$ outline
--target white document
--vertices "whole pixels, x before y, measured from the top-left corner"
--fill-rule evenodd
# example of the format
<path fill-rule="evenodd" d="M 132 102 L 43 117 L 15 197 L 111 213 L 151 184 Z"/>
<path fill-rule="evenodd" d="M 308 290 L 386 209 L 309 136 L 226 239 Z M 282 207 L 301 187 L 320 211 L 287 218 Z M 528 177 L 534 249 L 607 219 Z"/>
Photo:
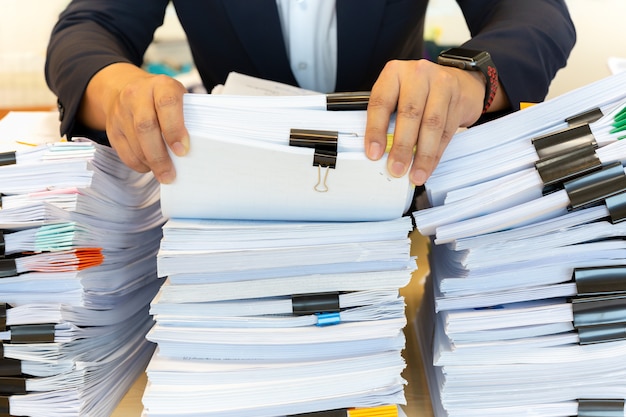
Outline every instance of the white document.
<path fill-rule="evenodd" d="M 409 208 L 413 194 L 413 188 L 407 177 L 394 178 L 387 171 L 385 157 L 378 161 L 370 161 L 364 154 L 363 143 L 366 115 L 366 111 L 326 111 L 325 106 L 326 96 L 318 95 L 287 97 L 276 96 L 254 97 L 187 94 L 184 100 L 185 121 L 191 137 L 190 152 L 184 157 L 172 156 L 177 174 L 174 183 L 161 186 L 162 210 L 166 217 L 269 220 L 326 220 L 337 221 L 386 220 L 399 217 Z M 291 129 L 299 129 L 336 133 L 336 151 L 331 157 L 332 162 L 316 160 L 314 147 L 290 146 Z"/>
<path fill-rule="evenodd" d="M 159 297 L 155 298 L 150 311 L 157 321 L 170 326 L 190 324 L 202 327 L 259 327 L 290 326 L 289 320 L 294 319 L 292 297 L 265 297 L 258 299 L 221 301 L 205 303 L 191 303 L 169 304 L 160 302 Z M 339 312 L 333 322 L 356 321 L 369 321 L 377 319 L 399 318 L 404 316 L 404 299 L 398 295 L 398 289 L 361 291 L 337 294 Z M 294 320 L 293 326 L 322 324 L 312 312 L 301 316 L 303 320 Z M 232 326 L 224 325 L 231 320 Z"/>
<path fill-rule="evenodd" d="M 540 198 L 544 187 L 544 183 L 536 168 L 527 168 L 466 189 L 463 197 L 447 198 L 443 204 L 414 212 L 416 224 L 423 235 L 433 235 L 438 227 L 483 216 Z M 616 141 L 595 150 L 600 164 L 607 165 L 615 162 L 626 163 L 626 141 Z M 450 192 L 447 197 L 452 197 Z"/>
<path fill-rule="evenodd" d="M 526 239 L 537 238 L 541 239 L 542 235 L 559 231 L 597 221 L 604 218 L 608 218 L 609 214 L 608 209 L 603 206 L 595 206 L 570 212 L 555 218 L 530 224 L 522 227 L 505 230 L 498 232 L 466 238 L 459 239 L 451 244 L 452 248 L 458 250 L 469 249 L 473 247 L 490 246 L 500 244 L 500 242 L 509 242 L 522 241 Z"/>
<path fill-rule="evenodd" d="M 401 268 L 394 270 L 371 271 L 365 270 L 351 273 L 331 272 L 307 275 L 277 276 L 244 280 L 220 281 L 211 276 L 174 274 L 168 277 L 160 290 L 159 301 L 164 303 L 209 302 L 237 299 L 247 299 L 322 292 L 347 291 L 359 291 L 386 288 L 401 288 L 407 285 L 415 268 L 415 260 L 411 259 Z"/>
<path fill-rule="evenodd" d="M 406 238 L 412 229 L 411 217 L 406 216 L 386 221 L 374 222 L 316 222 L 270 221 L 219 220 L 207 219 L 169 219 L 163 227 L 163 238 L 160 249 L 175 251 L 204 250 L 242 250 L 246 249 L 294 246 L 301 246 L 391 240 Z"/>
<path fill-rule="evenodd" d="M 406 323 L 406 318 L 366 322 L 341 323 L 336 325 L 323 327 L 313 326 L 290 328 L 260 329 L 225 328 L 169 327 L 157 323 L 148 334 L 147 339 L 157 343 L 162 354 L 169 357 L 225 360 L 290 361 L 331 359 L 394 350 L 399 353 L 404 347 L 405 340 L 402 329 Z"/>
<path fill-rule="evenodd" d="M 182 360 L 155 355 L 146 371 L 150 382 L 142 399 L 149 415 L 179 415 L 190 413 L 196 415 L 208 413 L 223 417 L 266 415 L 279 416 L 330 409 L 380 406 L 405 402 L 402 393 L 404 380 L 398 376 L 404 367 L 404 361 L 393 352 L 365 355 L 329 360 L 306 361 L 293 363 L 285 361 L 270 363 Z"/>
<path fill-rule="evenodd" d="M 401 240 L 339 244 L 301 246 L 291 247 L 246 249 L 241 251 L 225 250 L 169 251 L 159 250 L 157 262 L 159 276 L 163 277 L 178 273 L 213 273 L 221 271 L 232 271 L 261 270 L 271 268 L 294 268 L 294 272 L 310 266 L 320 266 L 332 264 L 343 264 L 367 262 L 379 262 L 384 263 L 390 260 L 404 260 L 409 258 L 410 246 L 410 240 L 406 238 Z"/>
<path fill-rule="evenodd" d="M 626 83 L 626 73 L 620 73 L 595 82 L 554 98 L 482 125 L 471 128 L 455 134 L 433 174 L 425 185 L 431 202 L 438 206 L 445 198 L 449 191 L 473 185 L 493 178 L 490 166 L 499 162 L 490 158 L 486 159 L 480 155 L 488 155 L 489 150 L 503 146 L 516 146 L 511 144 L 521 141 L 525 146 L 532 138 L 567 127 L 566 119 L 573 116 L 594 108 L 600 108 L 605 115 L 625 99 Z M 516 158 L 518 154 L 503 154 L 505 158 Z M 515 164 L 512 171 L 519 170 L 519 165 Z M 503 175 L 499 169 L 495 176 Z"/>
<path fill-rule="evenodd" d="M 376 162 L 368 160 L 363 153 L 352 152 L 338 155 L 335 169 L 313 166 L 314 150 L 289 146 L 205 136 L 199 133 L 192 135 L 190 152 L 184 157 L 173 157 L 177 175 L 174 183 L 161 186 L 161 200 L 163 213 L 167 217 L 181 217 L 227 219 L 359 221 L 370 220 L 386 220 L 400 217 L 409 207 L 412 197 L 412 190 L 407 177 L 392 178 L 387 171 L 385 158 Z"/>
<path fill-rule="evenodd" d="M 234 95 L 240 95 L 281 96 L 306 95 L 320 94 L 317 92 L 281 83 L 250 76 L 240 73 L 230 71 L 224 84 L 215 87 L 211 94 Z"/>
<path fill-rule="evenodd" d="M 623 241 L 607 239 L 581 244 L 553 248 L 531 252 L 528 257 L 514 259 L 511 263 L 506 263 L 506 255 L 501 255 L 504 259 L 489 259 L 491 265 L 480 268 L 468 269 L 463 266 L 464 254 L 452 251 L 444 247 L 435 247 L 430 269 L 436 268 L 436 287 L 441 297 L 447 296 L 458 297 L 502 292 L 522 290 L 526 288 L 547 286 L 571 281 L 574 268 L 583 268 L 609 266 L 623 264 L 625 251 Z M 515 257 L 515 248 L 511 248 L 511 258 Z"/>
<path fill-rule="evenodd" d="M 186 284 L 181 287 L 168 286 L 168 290 L 177 291 L 181 298 L 190 284 L 200 285 L 215 285 L 228 282 L 247 281 L 243 286 L 233 286 L 231 291 L 226 284 L 218 291 L 191 291 L 186 296 L 196 300 L 200 294 L 204 297 L 220 293 L 222 298 L 229 294 L 250 299 L 251 293 L 259 296 L 269 296 L 279 288 L 288 288 L 292 291 L 299 286 L 308 290 L 324 291 L 329 288 L 366 289 L 378 280 L 392 288 L 399 280 L 405 285 L 408 271 L 415 269 L 414 259 L 410 255 L 410 242 L 408 235 L 412 226 L 409 216 L 378 222 L 309 222 L 171 219 L 164 225 L 164 235 L 158 255 L 159 274 L 170 277 L 173 283 Z M 327 279 L 326 273 L 336 277 L 334 281 Z"/>

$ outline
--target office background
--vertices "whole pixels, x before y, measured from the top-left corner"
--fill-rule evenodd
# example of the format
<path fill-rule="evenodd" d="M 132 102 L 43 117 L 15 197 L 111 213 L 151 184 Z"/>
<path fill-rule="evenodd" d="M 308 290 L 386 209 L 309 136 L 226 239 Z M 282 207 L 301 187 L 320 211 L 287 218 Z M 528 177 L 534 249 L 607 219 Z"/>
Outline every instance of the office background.
<path fill-rule="evenodd" d="M 59 14 L 69 0 L 0 0 L 0 108 L 11 108 L 53 106 L 55 99 L 46 87 L 43 74 L 43 66 L 48 35 Z M 549 98 L 604 77 L 611 73 L 608 64 L 609 58 L 626 58 L 626 38 L 623 34 L 621 27 L 626 16 L 626 0 L 567 0 L 578 34 L 578 41 L 572 53 L 568 66 L 557 74 L 549 93 Z M 155 64 L 154 71 L 186 71 L 189 57 L 183 35 L 173 10 L 168 10 L 164 26 L 157 32 L 154 43 L 146 57 Z M 452 45 L 461 42 L 469 36 L 461 14 L 454 0 L 430 0 L 425 37 L 439 44 Z"/>

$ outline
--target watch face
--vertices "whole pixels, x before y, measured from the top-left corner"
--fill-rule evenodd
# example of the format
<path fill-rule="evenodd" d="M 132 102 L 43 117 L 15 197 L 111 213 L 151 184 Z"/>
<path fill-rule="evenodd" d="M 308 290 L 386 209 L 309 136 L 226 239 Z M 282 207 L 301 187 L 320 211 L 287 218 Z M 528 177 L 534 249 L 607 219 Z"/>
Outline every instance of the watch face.
<path fill-rule="evenodd" d="M 461 59 L 473 60 L 482 53 L 482 51 L 472 50 L 461 48 L 451 48 L 442 52 L 441 52 L 440 56 L 445 56 L 445 57 Z"/>
<path fill-rule="evenodd" d="M 464 70 L 479 71 L 484 75 L 486 82 L 486 90 L 483 113 L 489 108 L 496 94 L 498 83 L 498 77 L 496 68 L 489 53 L 485 51 L 479 51 L 460 48 L 451 48 L 440 53 L 437 60 L 438 64 L 446 66 L 455 67 Z"/>
<path fill-rule="evenodd" d="M 487 62 L 491 60 L 490 55 L 484 51 L 479 51 L 460 48 L 452 48 L 441 52 L 438 58 L 438 63 L 444 65 L 457 67 L 463 69 L 467 69 L 472 70 L 484 62 Z"/>

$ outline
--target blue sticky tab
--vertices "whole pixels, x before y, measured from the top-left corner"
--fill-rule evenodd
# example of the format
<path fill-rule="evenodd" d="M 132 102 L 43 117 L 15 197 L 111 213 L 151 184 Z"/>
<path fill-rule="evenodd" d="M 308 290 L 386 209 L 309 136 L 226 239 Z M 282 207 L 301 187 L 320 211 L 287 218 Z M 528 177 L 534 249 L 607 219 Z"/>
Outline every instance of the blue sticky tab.
<path fill-rule="evenodd" d="M 325 326 L 339 324 L 341 321 L 339 312 L 335 312 L 331 313 L 320 313 L 316 314 L 318 320 L 316 325 L 319 326 Z"/>

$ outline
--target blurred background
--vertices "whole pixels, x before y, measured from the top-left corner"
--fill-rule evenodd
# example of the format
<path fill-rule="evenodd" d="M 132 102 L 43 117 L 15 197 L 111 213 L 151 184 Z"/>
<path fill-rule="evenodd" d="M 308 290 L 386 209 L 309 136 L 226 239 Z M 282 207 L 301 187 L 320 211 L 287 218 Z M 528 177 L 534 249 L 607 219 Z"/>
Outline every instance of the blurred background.
<path fill-rule="evenodd" d="M 55 98 L 46 86 L 43 73 L 46 46 L 49 34 L 59 14 L 67 4 L 69 0 L 0 0 L 0 109 L 55 107 Z M 623 34 L 623 22 L 626 18 L 626 0 L 566 0 L 578 32 L 578 41 L 567 67 L 559 72 L 550 90 L 549 97 L 555 96 L 607 76 L 618 69 L 626 57 L 626 38 Z M 193 69 L 183 32 L 178 23 L 174 10 L 170 6 L 163 26 L 156 33 L 155 40 L 146 55 L 146 68 L 152 72 L 165 73 L 173 75 L 187 73 Z M 454 0 L 430 0 L 426 29 L 426 37 L 429 47 L 434 48 L 457 44 L 467 39 L 469 35 L 459 8 Z"/>

